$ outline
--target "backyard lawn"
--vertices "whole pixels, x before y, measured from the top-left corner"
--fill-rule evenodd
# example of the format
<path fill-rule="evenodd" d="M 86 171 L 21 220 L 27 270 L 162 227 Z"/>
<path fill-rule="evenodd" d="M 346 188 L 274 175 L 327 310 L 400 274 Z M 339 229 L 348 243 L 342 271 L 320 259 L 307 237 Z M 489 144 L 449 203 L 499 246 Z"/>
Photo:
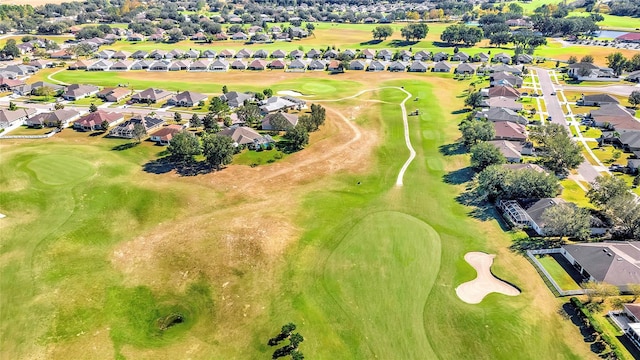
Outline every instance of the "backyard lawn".
<path fill-rule="evenodd" d="M 566 291 L 569 290 L 577 290 L 581 289 L 578 283 L 572 278 L 558 261 L 559 256 L 544 255 L 539 257 L 538 256 L 538 260 L 552 277 L 561 288 Z M 565 266 L 569 265 L 566 262 Z"/>

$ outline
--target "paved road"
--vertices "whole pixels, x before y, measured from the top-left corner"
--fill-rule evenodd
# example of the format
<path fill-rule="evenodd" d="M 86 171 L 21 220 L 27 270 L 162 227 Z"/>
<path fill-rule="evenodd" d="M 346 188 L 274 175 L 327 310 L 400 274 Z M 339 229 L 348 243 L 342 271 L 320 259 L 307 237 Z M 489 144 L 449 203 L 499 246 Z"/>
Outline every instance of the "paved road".
<path fill-rule="evenodd" d="M 542 90 L 548 114 L 553 118 L 551 122 L 563 125 L 570 134 L 569 123 L 566 121 L 564 112 L 557 96 L 550 94 L 555 91 L 555 89 L 547 69 L 536 69 L 538 75 L 538 79 Z M 585 181 L 590 182 L 594 181 L 600 174 L 597 168 L 592 165 L 585 158 L 583 162 L 577 169 L 579 174 Z"/>

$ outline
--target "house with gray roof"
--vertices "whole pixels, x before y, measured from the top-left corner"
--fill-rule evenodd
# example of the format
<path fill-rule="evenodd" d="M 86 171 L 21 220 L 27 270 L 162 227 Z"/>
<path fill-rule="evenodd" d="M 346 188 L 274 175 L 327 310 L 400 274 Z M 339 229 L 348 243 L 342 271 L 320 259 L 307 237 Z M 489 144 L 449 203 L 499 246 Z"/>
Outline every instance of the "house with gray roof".
<path fill-rule="evenodd" d="M 249 127 L 241 126 L 233 126 L 219 132 L 218 135 L 230 137 L 233 141 L 233 145 L 237 147 L 242 147 L 246 146 L 252 149 L 258 149 L 264 145 L 269 143 L 273 143 L 273 139 L 268 135 L 262 135 L 257 132 L 253 129 Z"/>
<path fill-rule="evenodd" d="M 476 70 L 476 66 L 473 65 L 468 63 L 462 63 L 453 71 L 457 74 L 470 75 L 474 74 Z"/>
<path fill-rule="evenodd" d="M 131 98 L 132 102 L 143 103 L 156 103 L 167 99 L 173 95 L 173 93 L 162 89 L 149 88 L 135 94 Z"/>
<path fill-rule="evenodd" d="M 506 220 L 515 226 L 524 227 L 528 227 L 534 230 L 539 235 L 544 236 L 544 232 L 545 220 L 543 215 L 546 210 L 555 206 L 566 203 L 562 198 L 543 198 L 541 199 L 507 200 L 498 201 L 497 205 L 503 214 Z"/>
<path fill-rule="evenodd" d="M 298 122 L 298 116 L 294 114 L 285 113 L 281 112 L 277 112 L 268 114 L 262 119 L 261 124 L 263 130 L 268 130 L 283 131 L 296 126 Z M 278 123 L 281 121 L 276 121 L 276 117 L 282 120 L 282 124 Z"/>
<path fill-rule="evenodd" d="M 524 125 L 528 125 L 528 120 L 516 112 L 510 109 L 497 107 L 493 107 L 476 113 L 475 116 L 478 119 L 483 119 L 494 122 L 503 121 L 508 121 Z"/>
<path fill-rule="evenodd" d="M 609 94 L 603 93 L 598 94 L 582 95 L 580 99 L 577 101 L 577 105 L 588 106 L 600 106 L 610 104 L 619 104 L 618 99 L 613 96 Z"/>
<path fill-rule="evenodd" d="M 426 61 L 430 59 L 431 57 L 431 53 L 427 51 L 422 50 L 417 52 L 414 55 L 414 60 L 421 61 Z"/>
<path fill-rule="evenodd" d="M 464 52 L 459 52 L 455 54 L 451 57 L 452 62 L 453 61 L 458 61 L 465 62 L 469 60 L 470 58 L 470 56 Z"/>
<path fill-rule="evenodd" d="M 433 60 L 436 62 L 444 61 L 449 59 L 449 54 L 448 54 L 444 52 L 438 52 L 433 55 Z"/>
<path fill-rule="evenodd" d="M 425 62 L 417 60 L 410 64 L 410 65 L 408 69 L 409 72 L 427 72 L 428 68 L 428 66 Z"/>
<path fill-rule="evenodd" d="M 399 61 L 394 61 L 389 65 L 387 69 L 392 72 L 402 72 L 406 71 L 407 66 L 406 64 Z"/>
<path fill-rule="evenodd" d="M 386 65 L 384 62 L 376 60 L 374 60 L 369 63 L 367 70 L 368 71 L 383 71 L 386 69 Z"/>
<path fill-rule="evenodd" d="M 610 241 L 606 242 L 573 244 L 562 245 L 560 252 L 586 279 L 592 281 L 603 282 L 617 286 L 624 292 L 629 290 L 628 285 L 640 283 L 640 241 L 623 241 L 619 242 Z"/>
<path fill-rule="evenodd" d="M 207 101 L 208 97 L 207 95 L 195 92 L 189 91 L 186 91 L 179 93 L 170 97 L 167 102 L 167 105 L 181 107 L 193 107 L 197 105 L 201 101 Z"/>
<path fill-rule="evenodd" d="M 99 92 L 99 88 L 92 85 L 73 84 L 69 85 L 63 93 L 62 96 L 65 100 L 72 101 L 78 100 L 88 96 L 90 96 Z"/>
<path fill-rule="evenodd" d="M 220 96 L 219 98 L 228 104 L 232 108 L 236 108 L 242 106 L 246 100 L 252 101 L 254 98 L 254 94 L 250 93 L 241 93 L 236 91 L 232 91 L 227 93 Z"/>
<path fill-rule="evenodd" d="M 450 72 L 452 68 L 452 66 L 448 63 L 445 61 L 441 61 L 436 63 L 435 63 L 433 68 L 433 72 Z"/>

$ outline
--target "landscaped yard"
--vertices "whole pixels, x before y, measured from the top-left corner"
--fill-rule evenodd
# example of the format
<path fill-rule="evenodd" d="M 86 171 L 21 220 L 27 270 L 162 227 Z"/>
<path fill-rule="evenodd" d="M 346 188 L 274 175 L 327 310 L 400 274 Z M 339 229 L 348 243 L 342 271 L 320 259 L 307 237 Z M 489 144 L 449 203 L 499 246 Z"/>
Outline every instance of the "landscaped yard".
<path fill-rule="evenodd" d="M 563 266 L 559 261 L 563 261 L 563 262 L 564 266 L 570 266 L 566 260 L 563 260 L 561 255 L 551 254 L 549 255 L 543 255 L 538 257 L 538 260 L 552 277 L 561 288 L 566 291 L 569 290 L 579 290 L 580 288 L 579 284 L 569 275 Z"/>
<path fill-rule="evenodd" d="M 54 130 L 53 128 L 39 128 L 41 129 L 26 127 L 28 126 L 21 126 L 9 132 L 10 135 L 43 135 L 48 133 Z"/>
<path fill-rule="evenodd" d="M 265 165 L 278 161 L 284 158 L 286 154 L 278 150 L 273 149 L 271 150 L 256 151 L 254 150 L 244 150 L 240 153 L 234 156 L 233 164 L 254 166 Z"/>

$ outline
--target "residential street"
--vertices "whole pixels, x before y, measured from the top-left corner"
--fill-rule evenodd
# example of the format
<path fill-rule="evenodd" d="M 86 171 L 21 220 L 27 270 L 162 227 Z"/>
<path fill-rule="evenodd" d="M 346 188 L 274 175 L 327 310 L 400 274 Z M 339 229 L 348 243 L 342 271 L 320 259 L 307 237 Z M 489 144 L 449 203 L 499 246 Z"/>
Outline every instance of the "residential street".
<path fill-rule="evenodd" d="M 552 119 L 551 122 L 557 123 L 562 125 L 570 132 L 570 124 L 566 121 L 564 112 L 557 96 L 550 94 L 556 91 L 549 74 L 549 70 L 537 68 L 534 70 L 536 70 L 545 101 L 547 112 Z M 607 171 L 605 169 L 601 169 L 593 165 L 585 158 L 583 162 L 577 170 L 579 174 L 585 181 L 590 182 L 594 181 L 600 174 L 601 170 Z M 585 90 L 588 88 L 581 88 Z"/>

